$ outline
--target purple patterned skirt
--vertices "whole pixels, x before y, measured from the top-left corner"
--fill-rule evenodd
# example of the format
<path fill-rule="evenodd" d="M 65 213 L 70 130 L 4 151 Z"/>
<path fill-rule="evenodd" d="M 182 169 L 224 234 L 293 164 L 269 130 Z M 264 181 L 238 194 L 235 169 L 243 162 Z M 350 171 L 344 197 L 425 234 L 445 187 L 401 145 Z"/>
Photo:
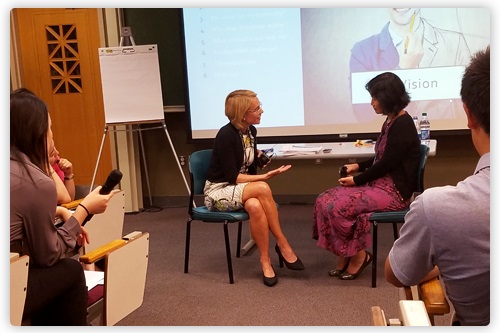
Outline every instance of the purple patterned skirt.
<path fill-rule="evenodd" d="M 372 243 L 369 218 L 374 211 L 392 211 L 404 209 L 409 205 L 409 200 L 403 201 L 392 180 L 388 175 L 364 185 L 348 187 L 340 186 L 332 188 L 320 194 L 316 200 L 314 212 L 313 239 L 317 239 L 317 245 L 332 252 L 338 256 L 349 257 L 364 249 L 371 247 Z"/>

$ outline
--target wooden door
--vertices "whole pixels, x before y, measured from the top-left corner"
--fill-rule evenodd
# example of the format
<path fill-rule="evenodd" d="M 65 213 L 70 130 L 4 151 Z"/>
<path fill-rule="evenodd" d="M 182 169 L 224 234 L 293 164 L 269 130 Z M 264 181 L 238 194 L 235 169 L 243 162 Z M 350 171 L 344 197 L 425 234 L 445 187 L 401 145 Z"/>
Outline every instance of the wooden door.
<path fill-rule="evenodd" d="M 19 49 L 21 84 L 38 95 L 46 102 L 52 119 L 55 144 L 61 156 L 73 162 L 76 184 L 87 185 L 91 184 L 103 137 L 105 123 L 98 55 L 100 44 L 99 36 L 98 9 L 26 8 L 18 8 L 13 11 L 14 23 L 18 32 L 17 36 Z M 95 181 L 96 185 L 102 184 L 111 170 L 111 154 L 108 134 L 106 136 Z"/>

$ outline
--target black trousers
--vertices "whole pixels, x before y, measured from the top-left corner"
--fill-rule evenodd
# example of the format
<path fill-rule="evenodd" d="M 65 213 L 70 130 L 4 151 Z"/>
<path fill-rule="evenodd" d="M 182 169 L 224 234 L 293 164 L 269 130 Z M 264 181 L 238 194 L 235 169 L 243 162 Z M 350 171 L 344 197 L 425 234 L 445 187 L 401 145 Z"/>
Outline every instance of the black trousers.
<path fill-rule="evenodd" d="M 30 264 L 28 275 L 28 279 L 26 300 L 23 315 L 23 320 L 30 320 L 31 325 L 38 326 L 63 326 L 78 325 L 82 326 L 87 325 L 87 290 L 83 268 L 79 262 L 70 258 L 64 258 L 51 267 L 34 267 Z"/>

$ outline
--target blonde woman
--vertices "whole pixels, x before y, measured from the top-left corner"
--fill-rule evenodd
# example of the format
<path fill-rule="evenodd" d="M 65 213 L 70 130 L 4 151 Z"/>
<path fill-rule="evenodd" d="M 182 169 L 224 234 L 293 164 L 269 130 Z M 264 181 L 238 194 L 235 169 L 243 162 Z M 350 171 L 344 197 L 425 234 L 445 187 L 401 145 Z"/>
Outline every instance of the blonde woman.
<path fill-rule="evenodd" d="M 205 195 L 205 204 L 210 210 L 225 211 L 235 211 L 244 209 L 249 215 L 251 234 L 259 250 L 263 281 L 266 286 L 274 286 L 278 280 L 270 260 L 269 249 L 269 230 L 276 240 L 275 250 L 279 258 L 280 266 L 285 263 L 288 268 L 294 270 L 303 270 L 304 266 L 291 247 L 281 229 L 277 207 L 267 180 L 290 169 L 291 165 L 283 165 L 273 170 L 257 174 L 258 167 L 266 167 L 258 162 L 262 152 L 257 147 L 256 140 L 257 130 L 254 125 L 259 124 L 264 111 L 256 93 L 249 90 L 237 90 L 232 92 L 226 97 L 225 106 L 225 114 L 230 122 L 221 128 L 215 138 L 212 157 L 204 191 Z"/>

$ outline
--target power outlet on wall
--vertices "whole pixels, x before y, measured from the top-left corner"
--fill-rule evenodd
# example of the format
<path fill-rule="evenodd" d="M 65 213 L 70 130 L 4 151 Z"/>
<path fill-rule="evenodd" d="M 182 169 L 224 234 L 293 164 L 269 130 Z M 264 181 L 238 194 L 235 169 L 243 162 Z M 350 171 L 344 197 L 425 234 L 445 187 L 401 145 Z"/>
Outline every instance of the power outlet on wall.
<path fill-rule="evenodd" d="M 182 167 L 183 166 L 185 165 L 185 158 L 186 157 L 182 156 L 177 157 L 179 158 L 179 161 Z"/>

